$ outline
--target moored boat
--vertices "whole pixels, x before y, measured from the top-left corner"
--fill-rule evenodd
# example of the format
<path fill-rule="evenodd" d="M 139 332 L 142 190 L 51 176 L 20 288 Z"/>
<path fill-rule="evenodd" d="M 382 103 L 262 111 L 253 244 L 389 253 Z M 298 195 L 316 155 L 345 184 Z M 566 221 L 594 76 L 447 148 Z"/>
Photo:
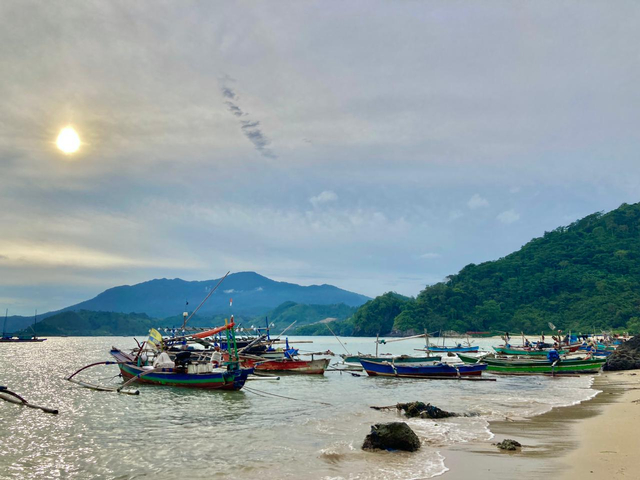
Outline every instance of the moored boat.
<path fill-rule="evenodd" d="M 215 368 L 210 360 L 186 364 L 182 366 L 159 368 L 139 365 L 135 357 L 114 347 L 110 352 L 116 361 L 124 379 L 129 380 L 136 378 L 139 383 L 167 386 L 205 389 L 240 390 L 244 385 L 249 374 L 254 371 L 250 368 L 241 368 L 237 365 L 230 364 Z"/>
<path fill-rule="evenodd" d="M 443 358 L 440 356 L 418 356 L 418 357 L 406 355 L 392 356 L 376 356 L 367 354 L 353 355 L 349 356 L 344 354 L 339 356 L 343 359 L 344 363 L 359 364 L 361 359 L 373 361 L 387 361 L 395 363 L 421 363 L 433 361 L 439 361 Z"/>
<path fill-rule="evenodd" d="M 599 372 L 606 360 L 605 358 L 582 357 L 576 358 L 561 358 L 555 361 L 547 359 L 511 358 L 502 358 L 495 355 L 484 356 L 480 357 L 462 354 L 457 355 L 465 364 L 475 364 L 482 362 L 487 364 L 487 371 L 492 373 L 503 374 L 525 375 L 530 374 L 560 374 L 595 373 Z"/>
<path fill-rule="evenodd" d="M 369 376 L 385 376 L 415 378 L 459 377 L 462 376 L 472 376 L 481 375 L 482 371 L 486 370 L 487 365 L 483 363 L 478 363 L 474 365 L 455 365 L 438 362 L 430 362 L 414 364 L 395 364 L 391 362 L 376 362 L 362 359 L 361 364 Z"/>
<path fill-rule="evenodd" d="M 539 357 L 546 357 L 550 349 L 539 349 L 528 347 L 504 346 L 493 347 L 497 354 L 508 355 L 530 356 Z M 569 353 L 571 351 L 577 350 L 577 346 L 574 350 L 563 348 L 557 351 L 560 355 Z"/>

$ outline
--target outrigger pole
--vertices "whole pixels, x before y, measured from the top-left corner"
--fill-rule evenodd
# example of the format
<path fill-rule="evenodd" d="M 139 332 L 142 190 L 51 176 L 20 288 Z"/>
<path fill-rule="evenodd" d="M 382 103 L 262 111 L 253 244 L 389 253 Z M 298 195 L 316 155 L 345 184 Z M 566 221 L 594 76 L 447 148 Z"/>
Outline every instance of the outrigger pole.
<path fill-rule="evenodd" d="M 75 383 L 83 387 L 98 391 L 107 391 L 120 393 L 124 394 L 135 395 L 139 395 L 140 392 L 138 390 L 132 391 L 123 391 L 122 389 L 126 384 L 119 388 L 115 387 L 110 387 L 102 386 L 79 380 L 72 378 L 76 375 L 82 371 L 91 367 L 101 365 L 118 365 L 125 362 L 105 361 L 97 362 L 83 367 L 65 379 L 73 383 Z"/>
<path fill-rule="evenodd" d="M 18 394 L 9 390 L 8 390 L 6 386 L 0 386 L 0 398 L 8 402 L 24 406 L 35 409 L 39 409 L 46 413 L 55 414 L 59 413 L 57 409 L 53 409 L 29 403 L 28 401 Z"/>

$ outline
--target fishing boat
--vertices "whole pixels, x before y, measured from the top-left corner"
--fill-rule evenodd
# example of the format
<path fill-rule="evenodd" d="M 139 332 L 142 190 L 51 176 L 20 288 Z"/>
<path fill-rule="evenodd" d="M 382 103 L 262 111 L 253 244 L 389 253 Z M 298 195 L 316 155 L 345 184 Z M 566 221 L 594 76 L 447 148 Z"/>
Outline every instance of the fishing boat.
<path fill-rule="evenodd" d="M 510 346 L 500 345 L 502 346 L 492 347 L 496 353 L 504 355 L 529 356 L 540 357 L 546 357 L 550 349 L 538 349 L 530 347 L 518 346 Z M 577 350 L 577 346 L 574 350 L 570 350 L 565 348 L 558 350 L 558 354 L 562 355 Z"/>
<path fill-rule="evenodd" d="M 429 362 L 414 364 L 396 364 L 386 361 L 378 362 L 362 359 L 361 364 L 369 376 L 403 377 L 408 378 L 427 378 L 450 377 L 473 376 L 481 375 L 482 371 L 487 370 L 487 365 L 483 363 L 479 363 L 472 365 L 454 365 L 446 363 L 436 362 Z"/>
<path fill-rule="evenodd" d="M 351 356 L 343 354 L 339 356 L 343 359 L 343 363 L 359 364 L 361 359 L 377 362 L 387 361 L 399 364 L 421 363 L 433 361 L 438 361 L 442 360 L 442 356 L 417 356 L 401 355 L 395 356 L 391 355 L 387 356 L 376 356 L 368 354 L 351 355 Z"/>
<path fill-rule="evenodd" d="M 605 358 L 582 357 L 574 358 L 561 358 L 555 361 L 547 359 L 513 358 L 502 358 L 495 355 L 479 356 L 481 357 L 462 354 L 457 355 L 465 364 L 475 364 L 482 362 L 487 364 L 487 370 L 492 373 L 501 374 L 526 375 L 535 374 L 561 374 L 595 373 L 599 372 L 606 360 Z"/>
<path fill-rule="evenodd" d="M 251 366 L 256 372 L 286 374 L 306 374 L 323 375 L 329 365 L 330 359 L 326 358 L 306 360 L 299 358 L 288 358 L 272 360 L 263 360 L 250 358 L 243 361 L 243 365 L 247 367 Z"/>
<path fill-rule="evenodd" d="M 462 352 L 475 352 L 479 351 L 479 346 L 463 346 L 461 343 L 456 346 L 445 346 L 429 345 L 425 350 L 432 352 L 451 352 L 455 353 Z"/>
<path fill-rule="evenodd" d="M 6 326 L 8 315 L 8 308 L 5 313 L 5 320 L 4 320 L 2 337 L 0 339 L 0 343 L 21 343 L 42 342 L 48 339 L 44 338 L 38 338 L 36 334 L 37 310 L 34 319 L 34 323 L 32 327 L 33 332 L 33 336 L 16 336 L 6 333 Z"/>
<path fill-rule="evenodd" d="M 128 353 L 113 346 L 109 353 L 115 361 L 99 362 L 83 367 L 66 379 L 82 386 L 99 390 L 110 390 L 121 391 L 134 382 L 145 384 L 203 389 L 240 390 L 244 385 L 249 374 L 253 373 L 253 368 L 242 368 L 237 357 L 223 363 L 220 353 L 213 349 L 171 350 L 166 347 L 177 338 L 165 341 L 157 330 L 151 329 L 148 340 Z M 122 377 L 127 381 L 119 388 L 105 388 L 75 379 L 76 375 L 88 368 L 102 364 L 107 365 L 118 365 Z M 227 332 L 229 343 L 233 344 L 233 317 L 231 322 L 217 328 L 191 335 L 183 340 L 184 346 L 223 331 Z"/>

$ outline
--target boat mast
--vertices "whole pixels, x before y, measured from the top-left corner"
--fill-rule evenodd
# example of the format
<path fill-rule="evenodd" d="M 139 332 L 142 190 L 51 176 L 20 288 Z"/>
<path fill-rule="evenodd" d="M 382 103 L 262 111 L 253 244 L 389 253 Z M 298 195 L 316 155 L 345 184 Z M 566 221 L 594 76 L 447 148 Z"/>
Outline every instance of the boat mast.
<path fill-rule="evenodd" d="M 6 309 L 5 313 L 5 317 L 3 326 L 3 330 L 2 337 L 4 338 L 6 335 L 6 326 L 8 314 L 8 309 Z"/>
<path fill-rule="evenodd" d="M 35 311 L 34 318 L 33 332 L 34 332 L 33 336 L 34 340 L 37 336 L 36 332 L 37 314 L 37 308 Z"/>

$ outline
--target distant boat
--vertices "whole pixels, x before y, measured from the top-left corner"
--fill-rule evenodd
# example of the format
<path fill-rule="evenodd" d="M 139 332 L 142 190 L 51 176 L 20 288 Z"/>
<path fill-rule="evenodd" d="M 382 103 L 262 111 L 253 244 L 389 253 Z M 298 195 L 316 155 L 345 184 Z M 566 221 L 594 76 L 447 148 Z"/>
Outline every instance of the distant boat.
<path fill-rule="evenodd" d="M 34 318 L 34 324 L 32 328 L 34 332 L 33 336 L 29 337 L 19 336 L 14 336 L 10 334 L 6 333 L 6 326 L 8 314 L 8 309 L 6 309 L 5 316 L 5 320 L 4 320 L 2 337 L 0 339 L 0 343 L 23 343 L 42 342 L 48 339 L 44 338 L 39 338 L 36 336 L 36 332 L 35 328 L 37 316 L 37 309 Z"/>
<path fill-rule="evenodd" d="M 391 362 L 375 362 L 362 359 L 361 364 L 369 376 L 401 377 L 406 378 L 426 378 L 449 377 L 472 376 L 480 375 L 488 366 L 484 363 L 479 363 L 472 365 L 454 365 L 437 362 L 432 362 L 416 364 L 395 364 Z"/>

